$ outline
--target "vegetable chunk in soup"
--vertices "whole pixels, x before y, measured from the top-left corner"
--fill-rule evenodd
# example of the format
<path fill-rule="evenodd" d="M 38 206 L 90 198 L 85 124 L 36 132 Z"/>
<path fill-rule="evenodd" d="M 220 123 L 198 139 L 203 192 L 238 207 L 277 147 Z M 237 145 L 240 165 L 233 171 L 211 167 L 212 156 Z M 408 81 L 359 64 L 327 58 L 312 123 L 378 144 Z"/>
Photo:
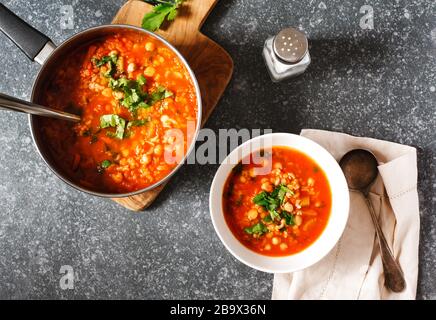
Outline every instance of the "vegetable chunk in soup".
<path fill-rule="evenodd" d="M 42 119 L 42 132 L 54 161 L 65 172 L 77 183 L 96 191 L 115 193 L 125 193 L 140 190 L 163 179 L 177 166 L 178 162 L 166 160 L 165 153 L 176 153 L 184 155 L 191 142 L 190 130 L 195 129 L 198 109 L 195 88 L 188 71 L 174 52 L 160 41 L 143 33 L 132 31 L 122 31 L 87 44 L 68 54 L 47 85 L 42 103 L 50 107 L 81 115 L 82 121 L 77 124 L 66 123 L 58 120 Z M 183 139 L 176 139 L 175 135 L 167 134 L 173 130 L 179 130 L 183 135 Z"/>
<path fill-rule="evenodd" d="M 225 220 L 235 237 L 248 248 L 258 253 L 270 256 L 287 256 L 301 251 L 308 247 L 320 236 L 327 224 L 330 213 L 332 201 L 330 187 L 325 174 L 312 159 L 300 152 L 286 147 L 274 147 L 269 151 L 260 151 L 241 161 L 233 170 L 226 182 L 223 195 L 223 204 Z M 258 157 L 265 152 L 269 152 L 267 159 L 261 164 L 256 164 L 253 160 L 254 156 Z M 259 168 L 266 165 L 265 161 L 270 161 L 271 170 L 266 173 L 259 174 Z"/>

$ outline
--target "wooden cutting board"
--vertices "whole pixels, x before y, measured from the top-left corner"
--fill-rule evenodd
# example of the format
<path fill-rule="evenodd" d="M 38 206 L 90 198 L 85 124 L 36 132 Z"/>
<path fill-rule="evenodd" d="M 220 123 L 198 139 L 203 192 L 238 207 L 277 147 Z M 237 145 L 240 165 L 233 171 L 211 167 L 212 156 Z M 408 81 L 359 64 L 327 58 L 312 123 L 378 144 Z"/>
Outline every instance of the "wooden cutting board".
<path fill-rule="evenodd" d="M 218 0 L 189 0 L 184 2 L 177 17 L 173 22 L 164 24 L 161 30 L 156 32 L 176 47 L 186 59 L 196 76 L 201 90 L 203 107 L 202 114 L 202 124 L 203 126 L 218 102 L 229 82 L 233 72 L 233 61 L 227 52 L 215 42 L 202 34 L 199 30 L 210 12 Z M 128 24 L 137 26 L 141 26 L 142 19 L 145 13 L 152 10 L 152 6 L 141 1 L 130 0 L 118 12 L 112 22 L 115 24 Z M 114 201 L 131 210 L 138 211 L 145 209 L 152 203 L 165 186 L 165 183 L 154 189 L 135 196 L 120 198 L 113 198 Z"/>

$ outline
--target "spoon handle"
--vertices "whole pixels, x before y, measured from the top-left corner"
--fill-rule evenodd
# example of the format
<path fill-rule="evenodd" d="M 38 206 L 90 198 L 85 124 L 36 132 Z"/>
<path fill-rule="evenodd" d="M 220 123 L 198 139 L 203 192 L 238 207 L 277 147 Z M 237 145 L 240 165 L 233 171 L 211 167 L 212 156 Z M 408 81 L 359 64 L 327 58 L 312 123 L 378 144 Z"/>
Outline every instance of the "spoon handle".
<path fill-rule="evenodd" d="M 0 108 L 4 109 L 36 115 L 54 118 L 70 121 L 76 122 L 80 122 L 81 119 L 80 116 L 68 113 L 54 109 L 45 107 L 19 99 L 0 93 Z"/>
<path fill-rule="evenodd" d="M 365 196 L 365 199 L 370 212 L 371 217 L 376 231 L 377 236 L 382 260 L 385 279 L 385 286 L 393 292 L 399 292 L 403 291 L 406 285 L 403 273 L 400 266 L 394 257 L 391 251 L 381 228 L 380 224 L 378 220 L 371 202 L 367 196 Z"/>

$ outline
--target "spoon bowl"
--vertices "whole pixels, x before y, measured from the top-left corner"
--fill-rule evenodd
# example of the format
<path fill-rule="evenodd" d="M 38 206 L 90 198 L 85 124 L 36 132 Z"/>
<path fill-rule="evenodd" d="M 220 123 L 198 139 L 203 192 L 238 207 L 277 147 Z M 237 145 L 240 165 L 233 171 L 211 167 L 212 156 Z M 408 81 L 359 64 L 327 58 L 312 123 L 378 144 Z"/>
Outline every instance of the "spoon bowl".
<path fill-rule="evenodd" d="M 374 155 L 370 152 L 366 150 L 361 149 L 357 149 L 351 151 L 344 155 L 340 161 L 340 166 L 343 171 L 350 189 L 368 192 L 370 187 L 374 182 L 378 175 L 378 164 L 376 159 Z"/>

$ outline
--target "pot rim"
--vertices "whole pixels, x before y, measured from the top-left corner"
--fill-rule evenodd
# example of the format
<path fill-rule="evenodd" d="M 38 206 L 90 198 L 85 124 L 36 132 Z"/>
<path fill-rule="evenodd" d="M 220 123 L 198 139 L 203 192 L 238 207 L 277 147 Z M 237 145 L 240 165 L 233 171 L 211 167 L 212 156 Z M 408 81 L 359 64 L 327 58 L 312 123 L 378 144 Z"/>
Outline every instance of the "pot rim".
<path fill-rule="evenodd" d="M 118 29 L 129 29 L 147 34 L 160 41 L 174 52 L 188 71 L 196 91 L 197 107 L 197 119 L 196 128 L 190 144 L 183 158 L 171 172 L 162 179 L 147 187 L 136 191 L 125 193 L 105 193 L 88 189 L 76 183 L 64 175 L 51 165 L 49 159 L 41 149 L 37 141 L 35 132 L 34 119 L 38 117 L 33 115 L 28 114 L 28 120 L 31 133 L 32 139 L 39 155 L 40 155 L 44 162 L 57 177 L 70 186 L 80 191 L 96 196 L 106 198 L 121 198 L 133 196 L 149 191 L 161 185 L 169 180 L 182 166 L 190 154 L 193 150 L 200 131 L 202 119 L 202 101 L 200 88 L 196 76 L 186 60 L 180 52 L 170 43 L 159 35 L 139 27 L 123 24 L 109 24 L 88 28 L 70 37 L 54 49 L 41 67 L 33 84 L 31 96 L 31 100 L 33 103 L 36 95 L 36 88 L 38 83 L 41 79 L 44 69 L 48 62 L 56 52 L 79 40 L 85 34 L 97 30 L 109 28 Z"/>

